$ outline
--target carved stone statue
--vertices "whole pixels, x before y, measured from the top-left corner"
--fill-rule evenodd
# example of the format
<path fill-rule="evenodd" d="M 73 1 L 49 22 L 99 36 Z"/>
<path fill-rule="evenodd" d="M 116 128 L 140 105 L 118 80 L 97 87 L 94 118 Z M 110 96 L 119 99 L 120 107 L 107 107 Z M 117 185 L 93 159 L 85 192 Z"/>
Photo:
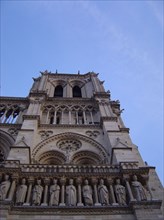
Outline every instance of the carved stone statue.
<path fill-rule="evenodd" d="M 117 201 L 119 205 L 126 205 L 126 190 L 124 186 L 120 184 L 120 179 L 116 179 L 116 186 L 115 184 L 114 189 Z"/>
<path fill-rule="evenodd" d="M 103 205 L 108 205 L 109 203 L 109 196 L 107 187 L 104 185 L 104 180 L 102 179 L 101 178 L 100 183 L 98 186 L 98 190 L 99 202 Z"/>
<path fill-rule="evenodd" d="M 73 179 L 71 179 L 69 180 L 69 184 L 70 185 L 66 186 L 66 204 L 69 206 L 75 206 L 77 202 L 76 189 L 74 185 L 73 184 Z"/>
<path fill-rule="evenodd" d="M 24 203 L 27 191 L 26 179 L 24 177 L 21 182 L 21 185 L 18 186 L 16 193 L 16 204 L 18 205 L 22 205 Z"/>
<path fill-rule="evenodd" d="M 0 200 L 5 200 L 7 196 L 7 194 L 9 190 L 11 183 L 9 179 L 9 175 L 6 174 L 4 177 L 4 181 L 1 182 L 0 187 Z"/>
<path fill-rule="evenodd" d="M 41 179 L 39 179 L 38 178 L 37 183 L 34 187 L 33 189 L 32 204 L 35 205 L 40 205 L 42 196 L 43 188 L 41 185 Z"/>
<path fill-rule="evenodd" d="M 57 183 L 57 179 L 53 179 L 53 185 L 50 186 L 50 200 L 49 205 L 52 206 L 57 206 L 59 203 L 59 199 L 60 187 Z"/>
<path fill-rule="evenodd" d="M 133 181 L 131 183 L 132 190 L 134 198 L 138 201 L 140 201 L 147 200 L 147 199 L 144 187 L 142 185 L 137 179 L 137 177 L 135 174 L 133 177 Z"/>
<path fill-rule="evenodd" d="M 89 206 L 93 205 L 92 190 L 91 186 L 88 184 L 88 180 L 86 179 L 84 182 L 85 185 L 82 187 L 82 192 L 85 206 Z"/>

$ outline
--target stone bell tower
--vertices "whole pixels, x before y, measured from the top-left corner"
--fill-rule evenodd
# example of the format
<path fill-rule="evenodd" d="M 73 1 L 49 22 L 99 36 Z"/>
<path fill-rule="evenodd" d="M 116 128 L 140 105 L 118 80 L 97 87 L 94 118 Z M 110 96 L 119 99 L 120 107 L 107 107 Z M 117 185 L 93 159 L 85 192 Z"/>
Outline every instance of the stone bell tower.
<path fill-rule="evenodd" d="M 28 97 L 0 97 L 0 133 L 1 137 L 0 154 L 0 199 L 2 220 L 7 220 L 11 219 L 16 220 L 23 219 L 60 219 L 64 220 L 68 219 L 100 219 L 106 219 L 117 220 L 121 219 L 134 220 L 155 220 L 162 219 L 162 214 L 161 209 L 163 188 L 155 171 L 154 167 L 146 165 L 139 153 L 138 148 L 132 141 L 129 134 L 129 128 L 125 127 L 121 117 L 120 101 L 111 100 L 109 91 L 105 91 L 102 80 L 100 81 L 97 74 L 93 72 L 89 72 L 85 74 L 69 74 L 53 73 L 45 71 L 37 78 L 33 78 L 34 82 L 30 91 Z"/>

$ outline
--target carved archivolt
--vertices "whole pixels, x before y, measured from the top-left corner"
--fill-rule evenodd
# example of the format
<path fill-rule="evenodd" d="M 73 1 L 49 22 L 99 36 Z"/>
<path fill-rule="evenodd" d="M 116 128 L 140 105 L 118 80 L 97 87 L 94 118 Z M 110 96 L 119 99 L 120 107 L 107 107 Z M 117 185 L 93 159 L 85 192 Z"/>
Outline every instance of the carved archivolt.
<path fill-rule="evenodd" d="M 45 151 L 46 147 L 46 145 L 49 149 L 50 147 L 49 145 L 52 141 L 54 146 L 53 149 L 56 148 L 57 151 L 56 144 L 60 152 L 60 150 L 71 151 L 70 145 L 71 145 L 73 150 L 78 150 L 80 147 L 80 150 L 82 150 L 86 149 L 86 145 L 90 147 L 90 151 L 95 153 L 95 154 L 99 155 L 100 160 L 99 158 L 97 161 L 105 161 L 108 157 L 108 155 L 106 151 L 103 146 L 96 141 L 90 138 L 79 134 L 68 132 L 60 134 L 51 136 L 41 142 L 34 148 L 32 152 L 32 156 L 34 160 L 38 160 L 38 156 L 39 158 L 41 154 L 41 152 Z M 68 145 L 70 149 L 66 149 Z M 82 143 L 83 141 L 83 145 L 82 147 Z M 66 141 L 69 140 L 68 142 Z"/>
<path fill-rule="evenodd" d="M 75 79 L 77 80 L 70 80 L 69 83 L 71 87 L 78 86 L 81 88 L 82 87 L 86 84 L 85 83 L 83 80 L 79 80 Z"/>
<path fill-rule="evenodd" d="M 38 163 L 45 164 L 53 164 L 57 165 L 62 164 L 64 163 L 66 159 L 65 155 L 60 152 L 53 150 L 54 151 L 49 151 L 42 154 L 40 156 L 38 161 L 40 162 Z"/>
<path fill-rule="evenodd" d="M 73 156 L 72 161 L 74 164 L 83 165 L 91 164 L 92 165 L 100 164 L 102 161 L 101 157 L 95 153 L 94 153 L 90 151 L 82 151 L 75 153 Z"/>
<path fill-rule="evenodd" d="M 66 86 L 67 82 L 64 80 L 59 79 L 51 81 L 49 79 L 49 81 L 52 85 L 56 87 L 56 86 L 60 85 L 64 88 Z"/>

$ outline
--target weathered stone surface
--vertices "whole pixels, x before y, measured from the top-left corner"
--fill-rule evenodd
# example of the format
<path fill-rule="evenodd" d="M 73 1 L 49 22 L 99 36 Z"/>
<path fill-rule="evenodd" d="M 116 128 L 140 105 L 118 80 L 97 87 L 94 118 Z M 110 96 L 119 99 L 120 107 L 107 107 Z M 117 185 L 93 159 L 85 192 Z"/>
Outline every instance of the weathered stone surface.
<path fill-rule="evenodd" d="M 62 74 L 45 71 L 40 73 L 42 75 L 35 79 L 32 87 L 27 98 L 5 97 L 0 97 L 0 135 L 1 139 L 0 152 L 0 194 L 2 198 L 0 201 L 1 220 L 45 220 L 49 219 L 58 220 L 97 220 L 162 220 L 161 207 L 163 188 L 157 175 L 154 168 L 145 164 L 139 153 L 137 146 L 133 144 L 129 134 L 129 129 L 125 127 L 121 117 L 122 110 L 119 101 L 110 100 L 110 92 L 105 90 L 103 86 L 103 82 L 98 79 L 98 74 L 91 72 L 84 74 Z M 4 183 L 6 174 L 9 175 L 9 186 L 5 192 Z"/>

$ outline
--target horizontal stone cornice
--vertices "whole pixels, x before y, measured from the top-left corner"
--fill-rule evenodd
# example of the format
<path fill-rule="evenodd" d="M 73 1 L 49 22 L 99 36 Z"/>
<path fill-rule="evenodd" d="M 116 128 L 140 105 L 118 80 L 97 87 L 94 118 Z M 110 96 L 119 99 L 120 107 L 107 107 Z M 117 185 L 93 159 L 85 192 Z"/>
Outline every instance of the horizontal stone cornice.
<path fill-rule="evenodd" d="M 12 97 L 0 96 L 0 102 L 3 101 L 11 101 L 9 102 L 15 101 L 13 102 L 17 101 L 20 102 L 18 101 L 28 102 L 28 98 L 26 97 Z"/>
<path fill-rule="evenodd" d="M 54 176 L 59 177 L 63 176 L 72 177 L 86 177 L 90 178 L 91 176 L 95 176 L 99 177 L 106 178 L 110 176 L 115 178 L 117 177 L 126 176 L 130 176 L 135 174 L 139 175 L 143 175 L 148 174 L 151 167 L 140 167 L 136 168 L 136 166 L 132 166 L 132 161 L 127 168 L 117 165 L 76 165 L 72 164 L 64 165 L 55 165 L 33 164 L 22 164 L 21 165 L 19 161 L 15 161 L 9 160 L 2 163 L 1 162 L 0 168 L 0 172 L 12 172 L 18 172 L 22 174 L 24 176 L 37 176 L 52 177 Z"/>
<path fill-rule="evenodd" d="M 11 127 L 17 128 L 21 128 L 22 124 L 12 124 L 4 123 L 0 123 L 0 128 L 3 127 L 1 128 L 6 127 L 12 128 Z"/>
<path fill-rule="evenodd" d="M 153 199 L 149 201 L 132 201 L 129 203 L 130 207 L 133 207 L 131 208 L 136 210 L 139 209 L 149 210 L 148 209 L 152 210 L 153 209 L 160 209 L 161 207 L 162 202 L 161 200 L 157 200 Z"/>
<path fill-rule="evenodd" d="M 104 116 L 100 118 L 102 119 L 101 120 L 102 122 L 107 121 L 113 121 L 117 122 L 117 117 L 112 117 Z"/>
<path fill-rule="evenodd" d="M 51 215 L 49 214 L 55 215 L 53 214 L 59 215 L 59 212 L 61 216 L 64 215 L 75 215 L 79 216 L 86 215 L 97 215 L 101 216 L 105 214 L 132 214 L 132 210 L 127 206 L 122 207 L 120 206 L 115 206 L 109 205 L 107 206 L 100 206 L 78 207 L 77 206 L 73 207 L 69 206 L 62 207 L 56 206 L 58 207 L 52 206 L 13 206 L 11 209 L 11 214 L 18 214 L 29 215 L 27 216 L 33 215 L 37 213 L 39 214 L 43 212 L 45 212 L 41 215 Z"/>
<path fill-rule="evenodd" d="M 72 124 L 40 124 L 39 127 L 42 128 L 50 128 L 48 129 L 53 128 L 88 128 L 93 129 L 91 128 L 97 129 L 95 128 L 100 128 L 100 124 L 85 124 L 87 125 L 83 124 L 82 125 Z"/>
<path fill-rule="evenodd" d="M 36 120 L 34 119 L 39 120 L 40 120 L 40 115 L 23 115 L 23 119 L 25 120 L 29 119 L 27 120 Z"/>
<path fill-rule="evenodd" d="M 94 98 L 107 98 L 109 101 L 110 96 L 111 95 L 107 92 L 94 92 Z"/>

